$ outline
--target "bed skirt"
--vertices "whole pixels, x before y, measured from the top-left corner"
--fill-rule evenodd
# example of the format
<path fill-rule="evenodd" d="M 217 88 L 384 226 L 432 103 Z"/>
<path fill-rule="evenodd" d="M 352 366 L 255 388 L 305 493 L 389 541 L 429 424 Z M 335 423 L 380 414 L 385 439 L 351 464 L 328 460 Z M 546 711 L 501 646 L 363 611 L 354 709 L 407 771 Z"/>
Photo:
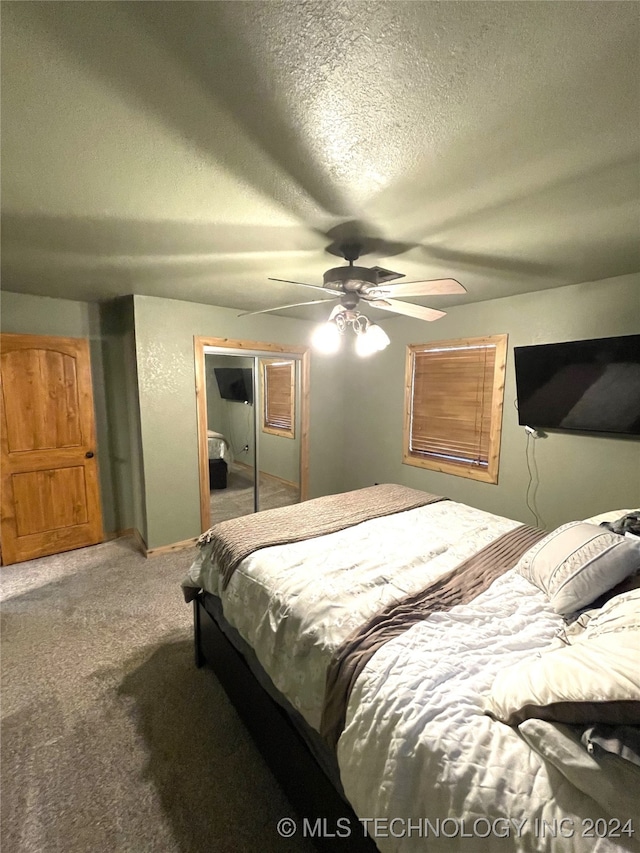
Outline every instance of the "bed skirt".
<path fill-rule="evenodd" d="M 310 839 L 318 849 L 327 852 L 377 853 L 377 848 L 371 839 L 354 830 L 347 838 L 338 834 L 341 827 L 360 828 L 360 823 L 344 797 L 334 757 L 315 731 L 311 729 L 273 685 L 258 663 L 252 651 L 237 633 L 222 617 L 219 601 L 215 596 L 200 593 L 194 600 L 195 664 L 200 667 L 206 664 L 212 668 L 281 787 L 296 811 L 298 819 L 317 829 Z"/>

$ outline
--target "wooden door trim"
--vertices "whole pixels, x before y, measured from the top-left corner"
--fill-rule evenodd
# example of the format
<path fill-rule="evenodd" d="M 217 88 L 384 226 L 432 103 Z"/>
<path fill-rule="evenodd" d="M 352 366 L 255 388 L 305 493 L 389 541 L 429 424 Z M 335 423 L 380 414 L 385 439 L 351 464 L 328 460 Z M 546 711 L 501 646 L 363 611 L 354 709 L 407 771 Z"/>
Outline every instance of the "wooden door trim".
<path fill-rule="evenodd" d="M 238 350 L 242 352 L 268 356 L 274 353 L 285 356 L 297 356 L 301 364 L 300 381 L 300 501 L 306 500 L 308 495 L 309 475 L 309 425 L 310 347 L 278 344 L 234 339 L 194 336 L 195 380 L 198 444 L 201 528 L 203 533 L 210 527 L 210 503 L 207 428 L 205 353 L 205 348 L 210 347 Z"/>

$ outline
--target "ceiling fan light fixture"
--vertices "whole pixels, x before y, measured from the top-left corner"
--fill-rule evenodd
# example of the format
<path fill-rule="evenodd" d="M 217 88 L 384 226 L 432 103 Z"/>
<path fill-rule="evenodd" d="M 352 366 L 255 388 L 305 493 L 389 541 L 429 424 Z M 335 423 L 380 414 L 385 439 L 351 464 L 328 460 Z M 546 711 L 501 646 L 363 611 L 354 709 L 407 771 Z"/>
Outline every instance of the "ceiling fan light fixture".
<path fill-rule="evenodd" d="M 365 333 L 357 336 L 355 343 L 355 350 L 357 355 L 361 357 L 368 357 L 374 354 L 378 350 Z"/>
<path fill-rule="evenodd" d="M 356 353 L 361 357 L 367 357 L 376 352 L 380 351 L 390 344 L 390 340 L 382 328 L 369 322 L 366 318 L 362 318 L 368 321 L 366 327 L 360 331 L 357 327 L 353 327 L 357 335 L 355 346 Z"/>
<path fill-rule="evenodd" d="M 342 306 L 336 306 L 333 310 L 328 321 L 319 326 L 314 330 L 311 341 L 313 348 L 324 354 L 331 354 L 338 351 L 342 336 L 350 326 L 356 336 L 355 347 L 356 353 L 362 357 L 366 357 L 385 348 L 391 341 L 382 328 L 375 324 L 371 323 L 367 317 L 355 310 L 347 309 Z"/>
<path fill-rule="evenodd" d="M 387 347 L 391 342 L 389 337 L 383 329 L 378 324 L 370 324 L 366 332 L 364 337 L 374 346 L 376 351 L 380 351 Z"/>
<path fill-rule="evenodd" d="M 341 333 L 337 325 L 333 320 L 320 324 L 313 332 L 311 340 L 312 346 L 319 352 L 327 355 L 336 353 L 339 349 L 341 341 Z"/>

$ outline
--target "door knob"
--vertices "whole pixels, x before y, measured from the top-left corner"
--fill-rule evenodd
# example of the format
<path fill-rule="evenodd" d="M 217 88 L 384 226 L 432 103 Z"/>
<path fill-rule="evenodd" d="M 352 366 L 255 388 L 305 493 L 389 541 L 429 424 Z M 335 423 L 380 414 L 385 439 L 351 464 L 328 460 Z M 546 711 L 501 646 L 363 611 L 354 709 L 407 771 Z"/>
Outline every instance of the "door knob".
<path fill-rule="evenodd" d="M 87 451 L 85 455 L 89 459 L 94 457 L 94 455 L 93 451 Z"/>

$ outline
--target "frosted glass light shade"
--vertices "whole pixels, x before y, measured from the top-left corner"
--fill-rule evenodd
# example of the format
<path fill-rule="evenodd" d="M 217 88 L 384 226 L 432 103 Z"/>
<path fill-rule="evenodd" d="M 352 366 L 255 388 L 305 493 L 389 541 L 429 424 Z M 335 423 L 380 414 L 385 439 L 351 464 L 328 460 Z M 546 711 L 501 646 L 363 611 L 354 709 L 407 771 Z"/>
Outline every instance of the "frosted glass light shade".
<path fill-rule="evenodd" d="M 382 328 L 374 324 L 370 324 L 365 331 L 356 338 L 355 349 L 357 354 L 362 357 L 366 357 L 385 348 L 390 342 L 389 338 Z"/>
<path fill-rule="evenodd" d="M 356 337 L 355 346 L 355 350 L 358 356 L 363 357 L 368 357 L 377 351 L 377 348 L 373 339 L 369 337 L 368 333 L 362 333 Z"/>
<path fill-rule="evenodd" d="M 313 347 L 318 351 L 325 354 L 331 354 L 337 352 L 339 348 L 341 340 L 341 334 L 334 322 L 327 322 L 317 327 L 312 334 L 311 342 Z"/>
<path fill-rule="evenodd" d="M 365 337 L 372 342 L 371 344 L 377 352 L 387 347 L 390 343 L 390 339 L 384 330 L 379 326 L 375 324 L 371 324 L 368 328 Z"/>

